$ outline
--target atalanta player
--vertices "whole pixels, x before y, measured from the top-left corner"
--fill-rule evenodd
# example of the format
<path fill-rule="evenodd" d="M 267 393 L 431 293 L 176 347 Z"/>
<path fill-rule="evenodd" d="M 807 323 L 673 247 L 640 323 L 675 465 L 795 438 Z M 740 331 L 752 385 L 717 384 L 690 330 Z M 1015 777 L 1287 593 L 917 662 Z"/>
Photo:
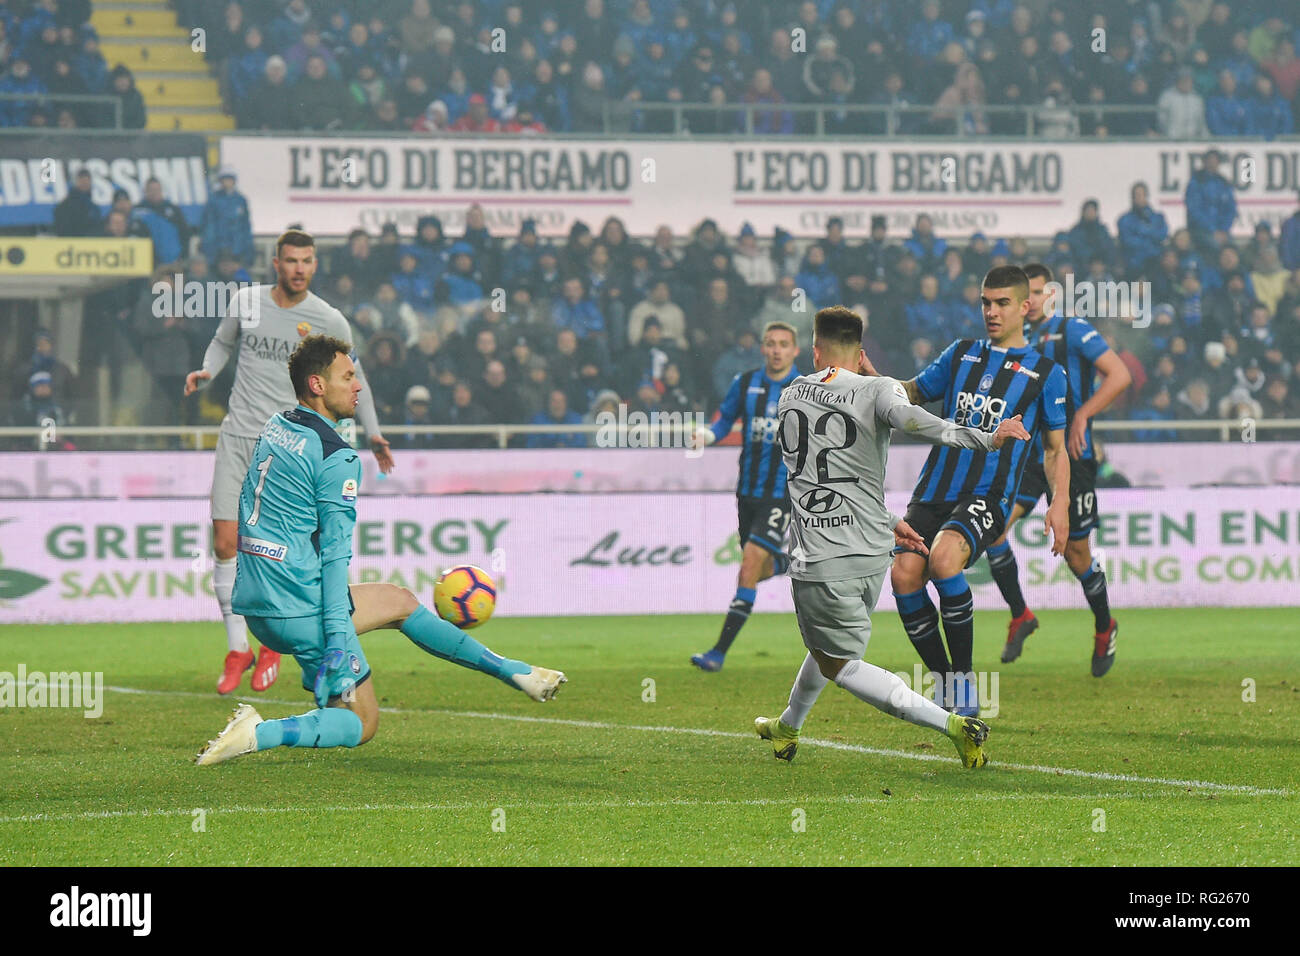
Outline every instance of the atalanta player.
<path fill-rule="evenodd" d="M 933 447 L 913 492 L 904 520 L 924 539 L 930 554 L 900 549 L 891 569 L 891 584 L 905 630 L 929 670 L 943 679 L 938 684 L 944 706 L 961 716 L 979 716 L 973 676 L 973 597 L 963 573 L 1003 531 L 1019 481 L 1028 458 L 1029 442 L 1012 442 L 994 451 Z M 1066 390 L 1065 372 L 1050 358 L 1029 346 L 1024 335 L 1024 319 L 1029 307 L 1028 277 L 1015 265 L 994 268 L 986 275 L 980 295 L 987 339 L 954 341 L 929 367 L 902 385 L 916 405 L 943 399 L 943 417 L 956 424 L 993 432 L 1005 418 L 1019 416 L 1031 437 L 1041 432 L 1045 470 L 1056 493 L 1046 515 L 1054 554 L 1062 554 L 1067 539 L 1066 494 L 1069 483 L 1069 464 L 1064 441 Z M 925 588 L 932 578 L 940 600 L 940 612 L 936 610 Z M 940 634 L 940 615 L 948 648 Z"/>
<path fill-rule="evenodd" d="M 766 365 L 735 377 L 720 407 L 720 415 L 710 428 L 700 429 L 696 434 L 697 444 L 708 445 L 727 436 L 737 418 L 741 418 L 744 440 L 739 460 L 737 499 L 739 537 L 742 544 L 742 559 L 736 589 L 716 644 L 709 651 L 691 656 L 691 663 L 705 672 L 721 671 L 726 654 L 753 610 L 758 582 L 786 571 L 789 561 L 784 549 L 790 514 L 786 472 L 779 440 L 778 404 L 783 389 L 799 375 L 793 364 L 799 352 L 797 334 L 792 325 L 774 321 L 765 327 L 761 343 Z"/>
<path fill-rule="evenodd" d="M 1046 314 L 1057 311 L 1050 305 L 1045 312 L 1046 285 L 1054 280 L 1050 268 L 1040 263 L 1029 263 L 1024 270 L 1029 282 L 1029 308 L 1025 329 L 1028 343 L 1066 370 L 1066 407 L 1067 448 L 1070 458 L 1069 537 L 1063 557 L 1081 586 L 1094 616 L 1095 627 L 1091 674 L 1102 678 L 1114 663 L 1118 625 L 1111 616 L 1104 569 L 1091 553 L 1089 539 L 1098 517 L 1096 490 L 1097 465 L 1091 433 L 1091 419 L 1106 409 L 1131 383 L 1131 373 L 1094 327 L 1084 319 Z M 1038 626 L 1038 619 L 1026 605 L 1019 582 L 1017 561 L 1007 539 L 1014 522 L 1032 511 L 1043 494 L 1053 499 L 1044 473 L 1042 446 L 1034 443 L 1004 533 L 988 547 L 988 561 L 995 580 L 1013 615 L 1001 658 L 1003 663 L 1013 662 L 1021 654 L 1025 640 Z"/>

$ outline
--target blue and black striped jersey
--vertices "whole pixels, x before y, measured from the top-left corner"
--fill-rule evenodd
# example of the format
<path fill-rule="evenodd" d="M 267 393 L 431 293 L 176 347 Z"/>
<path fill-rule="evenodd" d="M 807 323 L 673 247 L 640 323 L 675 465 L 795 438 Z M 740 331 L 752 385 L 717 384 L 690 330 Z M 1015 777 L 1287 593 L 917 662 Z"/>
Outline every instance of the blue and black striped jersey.
<path fill-rule="evenodd" d="M 914 379 L 924 403 L 942 398 L 944 417 L 958 424 L 993 432 L 1004 417 L 1022 416 L 1023 427 L 1034 437 L 1040 429 L 1059 430 L 1065 426 L 1066 384 L 1064 372 L 1053 360 L 1028 346 L 1008 349 L 993 347 L 989 340 L 962 339 L 955 342 Z M 1028 458 L 1032 442 L 1009 441 L 998 451 L 978 451 L 938 445 L 932 449 L 913 492 L 913 502 L 956 501 L 967 495 L 984 495 L 999 504 L 1005 519 Z"/>
<path fill-rule="evenodd" d="M 801 374 L 793 366 L 786 376 L 779 381 L 771 379 L 763 367 L 735 376 L 720 408 L 720 418 L 711 425 L 715 438 L 720 440 L 728 434 L 737 418 L 742 418 L 743 441 L 739 464 L 737 495 L 741 497 L 766 498 L 784 498 L 787 494 L 787 476 L 779 440 L 778 403 L 782 390 Z"/>
<path fill-rule="evenodd" d="M 1084 319 L 1055 316 L 1042 321 L 1036 328 L 1026 322 L 1025 335 L 1031 346 L 1050 358 L 1065 370 L 1067 386 L 1066 427 L 1072 422 L 1075 410 L 1082 406 L 1095 392 L 1095 361 L 1110 349 L 1099 332 Z M 1094 455 L 1089 422 L 1084 450 L 1081 459 L 1091 459 Z M 1040 458 L 1042 451 L 1041 436 L 1036 436 L 1034 442 L 1034 454 Z"/>

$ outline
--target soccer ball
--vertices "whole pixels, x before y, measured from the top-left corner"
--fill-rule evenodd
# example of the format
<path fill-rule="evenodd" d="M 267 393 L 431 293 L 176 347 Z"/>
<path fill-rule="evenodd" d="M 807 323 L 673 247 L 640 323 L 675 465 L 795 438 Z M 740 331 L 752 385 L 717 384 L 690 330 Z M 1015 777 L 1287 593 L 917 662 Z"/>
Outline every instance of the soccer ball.
<path fill-rule="evenodd" d="M 462 629 L 469 629 L 486 621 L 493 613 L 496 597 L 496 586 L 492 578 L 483 570 L 475 566 L 465 565 L 448 568 L 435 583 L 434 596 L 436 610 L 442 618 Z"/>

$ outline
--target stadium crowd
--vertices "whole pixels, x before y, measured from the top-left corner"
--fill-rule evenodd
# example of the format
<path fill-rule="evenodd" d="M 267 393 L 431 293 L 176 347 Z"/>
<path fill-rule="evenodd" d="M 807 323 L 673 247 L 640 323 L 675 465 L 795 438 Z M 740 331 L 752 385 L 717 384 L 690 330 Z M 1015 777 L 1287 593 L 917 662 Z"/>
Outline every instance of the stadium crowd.
<path fill-rule="evenodd" d="M 21 0 L 0 3 L 0 96 L 29 95 L 23 99 L 0 99 L 0 127 L 113 127 L 114 109 L 99 102 L 83 102 L 36 98 L 35 94 L 66 96 L 108 95 L 118 98 L 122 126 L 127 129 L 142 129 L 146 123 L 146 107 L 131 70 L 119 63 L 110 70 L 100 50 L 100 38 L 90 22 L 92 0 Z"/>
<path fill-rule="evenodd" d="M 1300 417 L 1295 393 L 1300 364 L 1300 210 L 1276 234 L 1264 223 L 1242 244 L 1227 235 L 1237 212 L 1233 187 L 1219 170 L 1220 155 L 1211 149 L 1186 189 L 1190 226 L 1172 233 L 1139 182 L 1128 210 L 1103 210 L 1085 201 L 1076 222 L 1056 233 L 1048 246 L 975 234 L 963 243 L 939 237 L 924 214 L 904 242 L 887 238 L 884 216 L 873 216 L 870 238 L 850 242 L 836 217 L 817 241 L 796 240 L 782 228 L 762 241 L 748 225 L 730 238 L 706 218 L 685 238 L 666 226 L 644 241 L 629 237 L 620 219 L 608 217 L 597 231 L 576 220 L 563 243 L 542 240 L 531 220 L 509 239 L 489 234 L 481 208 L 470 207 L 462 236 L 447 236 L 437 216 L 425 215 L 408 237 L 389 223 L 377 237 L 356 228 L 341 246 L 324 249 L 313 289 L 349 317 L 382 422 L 389 424 L 575 423 L 626 402 L 643 411 L 715 410 L 734 374 L 762 364 L 761 331 L 771 321 L 789 322 L 799 333 L 801 369 L 810 369 L 811 320 L 817 308 L 844 302 L 866 319 L 865 348 L 882 373 L 913 376 L 955 338 L 983 336 L 978 297 L 983 274 L 994 265 L 1042 259 L 1063 279 L 1148 283 L 1145 312 L 1093 320 L 1132 372 L 1135 386 L 1112 407 L 1108 417 L 1151 421 L 1139 440 L 1175 438 L 1158 423 L 1175 419 Z M 195 239 L 173 239 L 185 220 L 152 183 L 136 207 L 121 194 L 101 226 L 87 197 L 74 190 L 56 211 L 56 223 L 72 224 L 72 234 L 154 235 L 157 281 L 244 281 L 274 277 L 251 266 L 253 244 L 247 207 L 233 170 L 222 169 Z M 152 285 L 142 280 L 95 294 L 86 305 L 92 317 L 82 356 L 92 366 L 131 348 L 155 378 L 155 424 L 191 423 L 196 406 L 180 399 L 180 381 L 200 361 L 217 317 L 157 319 Z M 52 377 L 46 341 L 27 370 L 16 370 L 18 415 L 31 425 L 76 388 L 67 375 Z M 399 443 L 433 447 L 492 445 L 491 436 L 396 436 Z M 576 436 L 544 435 L 519 440 L 534 445 L 582 441 Z M 1286 431 L 1267 431 L 1261 438 L 1293 437 Z"/>
<path fill-rule="evenodd" d="M 731 133 L 747 128 L 735 105 L 756 106 L 755 134 L 785 135 L 811 132 L 814 118 L 788 109 L 793 104 L 912 107 L 892 129 L 899 133 L 1024 133 L 1025 117 L 997 107 L 1031 107 L 1038 136 L 1274 136 L 1292 133 L 1300 107 L 1300 17 L 1267 0 L 1092 0 L 1088 3 L 994 0 L 826 0 L 746 3 L 711 0 L 557 0 L 543 4 L 509 0 L 246 0 L 224 4 L 179 0 L 182 19 L 209 32 L 207 55 L 223 79 L 227 101 L 241 128 L 495 133 L 586 132 L 611 131 L 662 132 L 673 129 L 671 112 L 640 107 L 650 102 L 717 106 L 688 114 L 687 125 L 694 133 Z M 839 109 L 827 112 L 826 129 L 831 134 L 882 133 L 886 128 L 883 114 Z"/>

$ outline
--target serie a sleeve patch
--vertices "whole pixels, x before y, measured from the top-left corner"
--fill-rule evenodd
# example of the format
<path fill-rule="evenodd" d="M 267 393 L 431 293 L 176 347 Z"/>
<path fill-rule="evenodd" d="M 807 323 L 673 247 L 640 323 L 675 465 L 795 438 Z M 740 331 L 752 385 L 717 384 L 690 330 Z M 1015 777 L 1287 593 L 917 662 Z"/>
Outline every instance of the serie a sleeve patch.
<path fill-rule="evenodd" d="M 358 484 L 355 478 L 348 478 L 343 483 L 341 491 L 341 497 L 343 501 L 351 502 L 356 500 Z"/>

